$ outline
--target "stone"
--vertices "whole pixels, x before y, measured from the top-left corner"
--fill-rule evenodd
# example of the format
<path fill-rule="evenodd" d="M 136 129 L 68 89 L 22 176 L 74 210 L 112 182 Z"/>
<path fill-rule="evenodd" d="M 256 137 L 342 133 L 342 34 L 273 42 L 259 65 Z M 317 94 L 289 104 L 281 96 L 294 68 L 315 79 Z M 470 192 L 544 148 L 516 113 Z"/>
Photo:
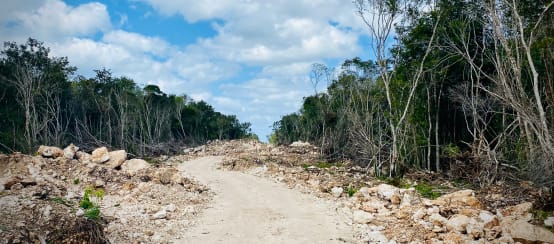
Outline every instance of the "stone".
<path fill-rule="evenodd" d="M 510 216 L 519 217 L 528 215 L 531 211 L 534 205 L 530 202 L 525 202 L 514 206 L 512 206 L 499 210 L 497 214 L 501 217 L 505 217 Z"/>
<path fill-rule="evenodd" d="M 520 219 L 506 226 L 502 226 L 507 230 L 513 240 L 518 242 L 525 243 L 554 243 L 554 234 L 548 230 L 542 227 L 536 226 L 529 223 L 525 220 Z"/>
<path fill-rule="evenodd" d="M 56 158 L 60 157 L 64 155 L 64 151 L 61 149 L 57 147 L 54 147 L 41 145 L 38 150 L 37 153 L 44 157 Z"/>
<path fill-rule="evenodd" d="M 484 236 L 484 225 L 476 220 L 472 218 L 471 217 L 470 221 L 466 227 L 466 233 L 473 239 L 477 239 Z"/>
<path fill-rule="evenodd" d="M 76 212 L 76 216 L 79 217 L 84 216 L 85 212 L 82 208 L 79 208 Z"/>
<path fill-rule="evenodd" d="M 449 220 L 437 213 L 436 213 L 429 216 L 429 221 L 434 224 L 432 225 L 439 226 L 443 226 L 447 224 Z"/>
<path fill-rule="evenodd" d="M 79 151 L 78 150 L 75 154 L 75 155 L 79 162 L 84 163 L 90 163 L 92 160 L 92 156 L 89 154 L 85 152 Z"/>
<path fill-rule="evenodd" d="M 484 226 L 484 228 L 490 229 L 494 227 L 494 226 L 498 226 L 500 223 L 500 222 L 497 216 L 487 211 L 481 211 L 479 215 L 479 219 L 480 219 Z"/>
<path fill-rule="evenodd" d="M 311 145 L 310 143 L 301 141 L 297 141 L 293 142 L 291 145 L 290 143 L 290 147 L 310 147 Z"/>
<path fill-rule="evenodd" d="M 152 219 L 163 219 L 167 218 L 167 211 L 164 209 L 161 210 L 152 215 Z"/>
<path fill-rule="evenodd" d="M 92 152 L 92 156 L 91 159 L 93 163 L 96 163 L 101 164 L 106 162 L 110 159 L 110 155 L 107 148 L 105 147 L 101 147 L 96 149 Z"/>
<path fill-rule="evenodd" d="M 125 161 L 127 156 L 127 154 L 125 150 L 115 150 L 117 151 L 113 151 L 109 152 L 109 161 L 105 164 L 109 167 L 113 169 L 120 167 Z"/>
<path fill-rule="evenodd" d="M 387 236 L 383 235 L 380 231 L 371 231 L 366 234 L 368 235 L 366 241 L 368 241 L 368 243 L 374 243 L 385 244 L 389 243 L 389 240 L 385 237 Z"/>
<path fill-rule="evenodd" d="M 549 217 L 545 219 L 544 222 L 544 226 L 549 227 L 554 227 L 554 217 Z"/>
<path fill-rule="evenodd" d="M 432 201 L 434 205 L 444 206 L 454 208 L 464 208 L 483 209 L 483 204 L 476 198 L 473 190 L 463 190 L 459 191 L 444 195 Z"/>
<path fill-rule="evenodd" d="M 461 233 L 465 233 L 467 225 L 470 223 L 470 218 L 464 215 L 458 214 L 451 216 L 450 218 L 446 224 L 447 230 Z"/>
<path fill-rule="evenodd" d="M 412 220 L 416 221 L 419 220 L 423 219 L 426 215 L 426 211 L 423 209 L 420 209 L 416 210 L 412 216 Z"/>
<path fill-rule="evenodd" d="M 179 172 L 174 168 L 168 168 L 166 169 L 161 169 L 156 172 L 155 176 L 159 181 L 160 183 L 165 184 L 170 184 L 174 178 L 174 175 Z"/>
<path fill-rule="evenodd" d="M 122 170 L 125 172 L 132 174 L 134 174 L 139 171 L 150 167 L 150 164 L 144 160 L 142 159 L 132 159 L 125 161 L 121 166 Z"/>
<path fill-rule="evenodd" d="M 409 188 L 411 189 L 406 190 L 403 195 L 400 204 L 400 208 L 404 208 L 409 207 L 420 202 L 416 190 L 413 188 Z"/>
<path fill-rule="evenodd" d="M 105 182 L 103 180 L 99 179 L 98 179 L 94 182 L 94 186 L 97 188 L 103 188 L 105 186 Z"/>
<path fill-rule="evenodd" d="M 76 153 L 79 149 L 79 147 L 75 146 L 72 142 L 70 145 L 63 149 L 63 157 L 69 159 L 73 159 L 75 157 Z"/>
<path fill-rule="evenodd" d="M 339 198 L 342 194 L 343 192 L 343 188 L 341 187 L 333 187 L 331 190 L 332 195 L 337 198 Z"/>
<path fill-rule="evenodd" d="M 164 210 L 168 212 L 174 212 L 176 209 L 176 205 L 172 203 L 171 204 L 164 206 L 163 209 Z"/>
<path fill-rule="evenodd" d="M 399 188 L 396 187 L 391 185 L 385 184 L 381 184 L 379 185 L 373 189 L 374 193 L 375 191 L 379 197 L 385 200 L 391 201 L 392 199 L 396 199 L 400 200 L 399 192 L 400 194 Z"/>
<path fill-rule="evenodd" d="M 353 213 L 353 222 L 359 224 L 366 224 L 371 222 L 372 220 L 373 222 L 374 217 L 372 214 L 361 210 L 355 210 Z"/>

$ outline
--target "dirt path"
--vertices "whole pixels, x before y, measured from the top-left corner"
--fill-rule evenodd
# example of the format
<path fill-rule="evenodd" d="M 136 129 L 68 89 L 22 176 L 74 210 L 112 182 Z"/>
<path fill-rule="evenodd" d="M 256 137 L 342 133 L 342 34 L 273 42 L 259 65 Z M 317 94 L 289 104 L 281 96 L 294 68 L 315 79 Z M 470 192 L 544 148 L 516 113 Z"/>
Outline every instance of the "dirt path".
<path fill-rule="evenodd" d="M 206 157 L 187 162 L 179 166 L 180 170 L 206 184 L 216 195 L 211 206 L 202 215 L 198 221 L 197 225 L 186 233 L 184 238 L 174 241 L 178 243 L 345 243 L 352 239 L 351 227 L 347 226 L 342 217 L 338 215 L 331 205 L 320 199 L 294 191 L 280 184 L 261 178 L 239 172 L 218 170 L 217 165 L 224 158 L 220 157 Z"/>

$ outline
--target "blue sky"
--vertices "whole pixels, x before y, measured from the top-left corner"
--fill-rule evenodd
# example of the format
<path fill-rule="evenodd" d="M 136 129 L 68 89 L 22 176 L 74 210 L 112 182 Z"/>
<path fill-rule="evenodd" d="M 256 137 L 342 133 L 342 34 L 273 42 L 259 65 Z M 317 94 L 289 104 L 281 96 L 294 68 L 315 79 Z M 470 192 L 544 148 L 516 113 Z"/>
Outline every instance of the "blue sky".
<path fill-rule="evenodd" d="M 110 69 L 114 75 L 131 77 L 139 84 L 156 84 L 165 92 L 171 94 L 186 94 L 196 100 L 205 100 L 222 113 L 237 115 L 242 122 L 251 122 L 253 130 L 262 140 L 271 133 L 271 125 L 283 115 L 298 111 L 304 97 L 314 93 L 309 77 L 312 63 L 323 63 L 332 67 L 338 66 L 345 59 L 358 56 L 367 58 L 369 51 L 366 30 L 361 20 L 355 13 L 354 5 L 348 0 L 288 0 L 276 1 L 254 0 L 227 0 L 209 1 L 187 0 L 176 1 L 166 0 L 110 0 L 98 1 L 76 0 L 3 0 L 0 12 L 0 41 L 11 41 L 24 42 L 29 36 L 44 41 L 54 56 L 66 56 L 78 70 L 78 74 L 92 77 L 94 69 L 105 68 Z M 322 82 L 318 89 L 324 91 L 326 84 Z"/>

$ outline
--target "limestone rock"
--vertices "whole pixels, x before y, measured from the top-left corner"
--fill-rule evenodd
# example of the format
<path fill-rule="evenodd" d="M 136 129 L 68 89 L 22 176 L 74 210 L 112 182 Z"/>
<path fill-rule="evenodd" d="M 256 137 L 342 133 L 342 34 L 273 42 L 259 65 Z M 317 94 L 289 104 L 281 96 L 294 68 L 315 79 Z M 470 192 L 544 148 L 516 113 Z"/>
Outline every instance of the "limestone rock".
<path fill-rule="evenodd" d="M 530 224 L 525 220 L 517 220 L 509 225 L 505 226 L 508 232 L 514 241 L 517 241 L 523 243 L 554 243 L 554 233 L 551 232 L 544 228 Z"/>
<path fill-rule="evenodd" d="M 467 226 L 470 222 L 470 218 L 464 215 L 458 214 L 456 214 L 451 217 L 446 224 L 446 226 L 449 231 L 455 231 L 461 233 L 466 232 L 466 228 Z"/>
<path fill-rule="evenodd" d="M 110 158 L 110 155 L 107 148 L 105 147 L 101 147 L 96 149 L 92 152 L 92 157 L 91 159 L 93 163 L 103 163 L 107 162 Z"/>
<path fill-rule="evenodd" d="M 161 210 L 152 215 L 152 219 L 163 219 L 167 218 L 167 211 L 164 209 Z"/>
<path fill-rule="evenodd" d="M 64 155 L 64 151 L 61 149 L 57 147 L 54 147 L 41 145 L 38 150 L 37 153 L 44 157 L 58 158 Z"/>
<path fill-rule="evenodd" d="M 467 207 L 475 209 L 482 209 L 483 205 L 474 195 L 474 190 L 463 190 L 455 192 L 439 197 L 431 202 L 435 205 L 445 206 L 453 208 L 467 208 Z"/>
<path fill-rule="evenodd" d="M 343 188 L 341 187 L 333 187 L 331 190 L 332 195 L 337 198 L 341 196 L 343 192 Z"/>
<path fill-rule="evenodd" d="M 162 169 L 156 172 L 155 177 L 163 184 L 170 184 L 174 178 L 174 175 L 179 172 L 174 168 L 168 168 L 166 169 Z"/>
<path fill-rule="evenodd" d="M 290 147 L 310 147 L 311 145 L 310 143 L 301 141 L 297 141 L 293 142 L 291 145 L 290 143 Z"/>
<path fill-rule="evenodd" d="M 371 222 L 374 218 L 374 216 L 370 213 L 360 210 L 355 210 L 353 213 L 353 222 L 359 224 L 366 224 Z"/>
<path fill-rule="evenodd" d="M 85 152 L 79 151 L 78 150 L 75 154 L 75 155 L 79 161 L 79 162 L 84 163 L 90 163 L 92 159 L 92 156 L 89 154 Z"/>
<path fill-rule="evenodd" d="M 429 221 L 434 224 L 432 225 L 439 226 L 443 226 L 447 224 L 449 220 L 439 214 L 436 213 L 429 216 Z"/>
<path fill-rule="evenodd" d="M 373 189 L 381 199 L 392 201 L 393 199 L 400 200 L 399 192 L 400 194 L 399 188 L 396 187 L 391 185 L 385 184 L 381 184 L 379 185 Z"/>
<path fill-rule="evenodd" d="M 481 211 L 479 215 L 479 219 L 480 219 L 484 226 L 484 228 L 490 229 L 494 227 L 494 226 L 498 226 L 500 223 L 500 222 L 497 216 L 487 211 Z"/>
<path fill-rule="evenodd" d="M 75 146 L 72 142 L 70 145 L 63 149 L 63 154 L 64 158 L 71 159 L 73 159 L 74 158 L 76 153 L 79 149 L 79 147 Z"/>
<path fill-rule="evenodd" d="M 498 213 L 501 217 L 505 217 L 510 216 L 519 217 L 528 215 L 531 211 L 534 205 L 530 202 L 525 202 L 514 206 L 512 206 L 499 210 Z"/>
<path fill-rule="evenodd" d="M 544 225 L 547 227 L 554 227 L 554 217 L 548 217 L 548 218 L 544 220 Z"/>
<path fill-rule="evenodd" d="M 108 167 L 112 168 L 116 168 L 121 166 L 125 161 L 127 156 L 127 154 L 125 150 L 119 150 L 115 151 L 109 152 L 109 161 L 106 163 Z"/>
<path fill-rule="evenodd" d="M 128 173 L 133 174 L 143 169 L 149 168 L 150 166 L 150 164 L 144 160 L 142 159 L 132 159 L 125 161 L 121 166 L 122 170 Z"/>

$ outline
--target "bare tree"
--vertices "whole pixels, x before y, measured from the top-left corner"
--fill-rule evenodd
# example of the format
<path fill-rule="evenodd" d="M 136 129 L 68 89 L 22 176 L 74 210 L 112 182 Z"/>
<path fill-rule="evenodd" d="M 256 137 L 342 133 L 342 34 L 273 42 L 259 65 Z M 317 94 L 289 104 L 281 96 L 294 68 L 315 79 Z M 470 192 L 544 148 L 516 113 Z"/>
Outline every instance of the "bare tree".
<path fill-rule="evenodd" d="M 436 22 L 424 55 L 418 67 L 409 83 L 409 92 L 403 108 L 397 110 L 393 105 L 394 93 L 393 95 L 391 85 L 396 69 L 396 62 L 392 60 L 392 56 L 389 51 L 389 47 L 393 34 L 394 24 L 400 21 L 403 15 L 403 11 L 408 7 L 408 1 L 398 0 L 353 0 L 358 13 L 366 25 L 369 29 L 371 37 L 371 48 L 376 59 L 379 70 L 380 78 L 383 82 L 385 90 L 385 94 L 390 115 L 388 118 L 388 125 L 391 136 L 390 156 L 388 161 L 390 166 L 389 176 L 396 172 L 397 168 L 397 163 L 400 163 L 399 156 L 399 150 L 405 142 L 402 136 L 404 123 L 417 87 L 422 77 L 424 69 L 424 64 L 432 48 L 435 38 L 437 28 L 440 18 Z"/>

